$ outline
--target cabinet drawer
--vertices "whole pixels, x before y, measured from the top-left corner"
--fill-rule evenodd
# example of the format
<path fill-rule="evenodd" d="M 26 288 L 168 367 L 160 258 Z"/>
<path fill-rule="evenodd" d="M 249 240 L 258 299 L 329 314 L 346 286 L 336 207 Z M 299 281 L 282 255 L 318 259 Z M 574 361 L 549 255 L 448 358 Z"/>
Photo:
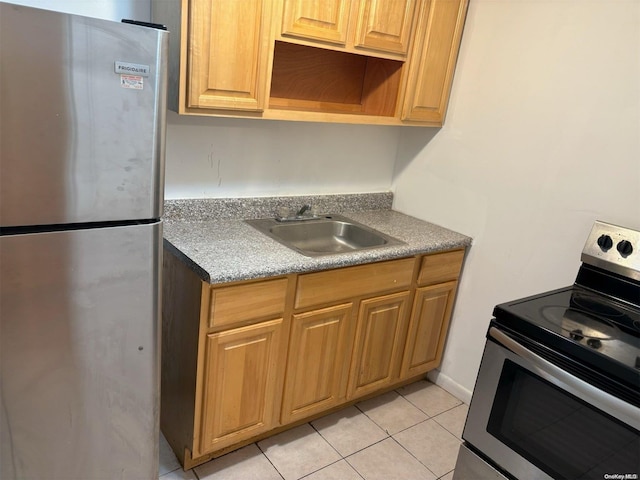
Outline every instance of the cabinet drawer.
<path fill-rule="evenodd" d="M 287 284 L 287 278 L 278 279 L 225 287 L 212 287 L 211 292 L 209 323 L 209 328 L 218 327 L 246 321 L 279 317 L 283 316 Z"/>
<path fill-rule="evenodd" d="M 433 284 L 457 279 L 461 269 L 464 256 L 464 250 L 458 250 L 430 255 L 423 257 L 418 279 L 418 285 Z"/>
<path fill-rule="evenodd" d="M 415 259 L 411 258 L 403 259 L 338 269 L 329 271 L 307 274 L 299 276 L 294 308 L 303 308 L 320 304 L 339 301 L 378 292 L 409 287 L 411 283 Z"/>

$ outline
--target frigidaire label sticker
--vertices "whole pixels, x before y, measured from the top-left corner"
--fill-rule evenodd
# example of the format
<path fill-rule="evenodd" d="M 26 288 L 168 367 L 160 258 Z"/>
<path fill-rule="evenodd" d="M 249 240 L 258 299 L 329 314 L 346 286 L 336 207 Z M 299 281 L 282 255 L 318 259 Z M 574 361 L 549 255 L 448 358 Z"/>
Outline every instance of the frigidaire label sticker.
<path fill-rule="evenodd" d="M 115 73 L 132 75 L 143 76 L 149 77 L 150 72 L 150 67 L 149 65 L 129 63 L 125 62 L 115 61 Z"/>
<path fill-rule="evenodd" d="M 122 74 L 121 77 L 121 87 L 125 88 L 132 89 L 142 90 L 144 85 L 143 84 L 143 77 L 136 75 L 126 75 Z"/>

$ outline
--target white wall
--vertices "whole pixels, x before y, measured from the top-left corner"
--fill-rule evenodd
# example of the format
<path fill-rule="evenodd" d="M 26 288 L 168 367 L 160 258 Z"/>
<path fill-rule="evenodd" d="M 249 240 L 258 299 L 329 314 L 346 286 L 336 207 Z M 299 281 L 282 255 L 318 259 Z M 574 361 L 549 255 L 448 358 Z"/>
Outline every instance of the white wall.
<path fill-rule="evenodd" d="M 599 219 L 640 229 L 640 3 L 636 0 L 471 0 L 446 123 L 429 143 L 416 130 L 404 129 L 401 134 L 394 183 L 396 209 L 475 237 L 466 264 L 439 380 L 448 381 L 466 398 L 472 390 L 493 305 L 573 283 L 579 264 L 579 256 L 593 221 Z"/>
<path fill-rule="evenodd" d="M 185 117 L 169 111 L 167 133 L 166 198 L 191 198 L 224 197 L 375 192 L 390 190 L 395 156 L 401 128 L 370 126 L 363 126 L 217 118 Z"/>

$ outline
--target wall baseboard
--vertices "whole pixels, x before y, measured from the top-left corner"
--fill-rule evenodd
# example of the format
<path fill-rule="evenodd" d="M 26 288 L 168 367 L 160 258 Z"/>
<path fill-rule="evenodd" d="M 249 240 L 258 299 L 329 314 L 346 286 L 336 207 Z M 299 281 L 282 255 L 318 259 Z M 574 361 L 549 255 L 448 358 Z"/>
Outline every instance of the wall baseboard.
<path fill-rule="evenodd" d="M 432 370 L 427 375 L 427 379 L 441 387 L 466 404 L 469 405 L 472 397 L 472 392 L 453 380 L 448 376 L 437 370 Z"/>

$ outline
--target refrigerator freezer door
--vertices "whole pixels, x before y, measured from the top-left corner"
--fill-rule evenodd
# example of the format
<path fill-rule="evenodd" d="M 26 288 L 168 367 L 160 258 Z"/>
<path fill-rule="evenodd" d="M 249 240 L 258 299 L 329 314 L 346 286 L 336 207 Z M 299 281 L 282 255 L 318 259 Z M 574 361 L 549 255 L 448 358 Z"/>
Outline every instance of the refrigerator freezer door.
<path fill-rule="evenodd" d="M 149 28 L 8 4 L 0 3 L 0 139 L 0 227 L 131 220 L 157 218 L 162 215 L 164 160 L 167 32 Z"/>
<path fill-rule="evenodd" d="M 161 223 L 156 224 L 6 236 L 0 237 L 0 422 L 1 452 L 0 477 L 4 480 L 25 479 L 72 480 L 158 479 L 159 396 L 159 310 Z"/>

